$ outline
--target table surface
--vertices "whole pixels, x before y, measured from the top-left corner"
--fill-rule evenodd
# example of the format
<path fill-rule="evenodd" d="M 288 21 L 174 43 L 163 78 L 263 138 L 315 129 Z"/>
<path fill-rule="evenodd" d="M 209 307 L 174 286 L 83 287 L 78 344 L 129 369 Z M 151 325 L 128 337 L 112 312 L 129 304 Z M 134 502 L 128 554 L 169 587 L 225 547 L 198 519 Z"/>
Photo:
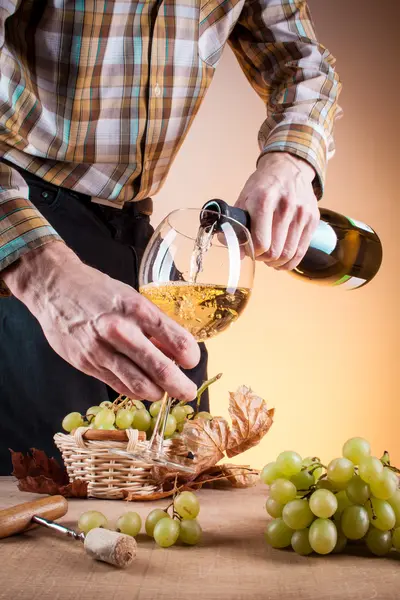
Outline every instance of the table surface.
<path fill-rule="evenodd" d="M 266 491 L 262 486 L 249 489 L 206 489 L 198 491 L 201 507 L 199 519 L 204 532 L 202 543 L 195 547 L 176 546 L 169 549 L 161 549 L 143 533 L 138 538 L 138 557 L 131 567 L 123 571 L 90 559 L 85 553 L 82 544 L 41 528 L 0 541 L 0 598 L 6 600 L 163 600 L 175 599 L 230 600 L 254 599 L 277 600 L 366 600 L 371 599 L 400 600 L 400 556 L 394 552 L 387 558 L 368 557 L 355 547 L 357 554 L 322 557 L 300 557 L 289 551 L 274 550 L 266 545 L 263 535 L 266 521 L 265 502 Z M 86 500 L 70 500 L 68 514 L 59 521 L 75 528 L 78 516 L 87 509 L 101 510 L 113 523 L 124 511 L 135 510 L 144 518 L 153 507 L 164 508 L 167 501 L 131 503 L 120 501 Z M 0 509 L 33 499 L 38 496 L 20 492 L 12 478 L 0 478 Z"/>

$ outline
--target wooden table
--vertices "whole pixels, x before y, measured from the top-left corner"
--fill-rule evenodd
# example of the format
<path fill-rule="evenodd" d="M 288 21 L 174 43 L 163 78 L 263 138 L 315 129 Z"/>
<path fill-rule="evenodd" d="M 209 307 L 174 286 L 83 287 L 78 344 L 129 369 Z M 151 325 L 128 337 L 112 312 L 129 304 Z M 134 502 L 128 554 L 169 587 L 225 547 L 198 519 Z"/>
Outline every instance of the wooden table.
<path fill-rule="evenodd" d="M 128 570 L 120 571 L 108 565 L 92 561 L 85 554 L 81 544 L 41 529 L 33 530 L 23 535 L 0 541 L 0 598 L 6 600 L 193 600 L 242 600 L 246 599 L 285 600 L 366 600 L 371 599 L 400 600 L 400 556 L 395 553 L 388 558 L 378 559 L 361 555 L 300 558 L 291 551 L 280 551 L 269 548 L 264 541 L 263 534 L 266 520 L 264 487 L 242 490 L 202 490 L 198 492 L 201 503 L 200 521 L 204 531 L 204 537 L 200 546 L 191 548 L 178 546 L 168 549 L 160 549 L 143 533 L 138 538 L 138 558 Z M 166 502 L 129 504 L 123 501 L 71 500 L 68 515 L 61 521 L 73 527 L 82 511 L 95 508 L 103 512 L 113 521 L 124 511 L 135 510 L 144 518 L 154 506 L 163 508 Z M 33 499 L 34 495 L 19 492 L 12 478 L 0 478 L 0 508 Z"/>

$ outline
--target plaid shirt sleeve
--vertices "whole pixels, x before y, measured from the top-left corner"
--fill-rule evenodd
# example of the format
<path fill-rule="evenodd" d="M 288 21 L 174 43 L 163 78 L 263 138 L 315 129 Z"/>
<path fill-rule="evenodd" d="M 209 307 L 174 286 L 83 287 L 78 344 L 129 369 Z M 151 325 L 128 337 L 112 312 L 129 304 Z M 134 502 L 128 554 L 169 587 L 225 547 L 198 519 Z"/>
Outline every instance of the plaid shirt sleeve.
<path fill-rule="evenodd" d="M 332 135 L 334 121 L 341 113 L 337 103 L 341 87 L 339 78 L 334 68 L 335 58 L 317 41 L 311 16 L 305 0 L 246 0 L 240 17 L 230 37 L 230 43 L 242 69 L 254 89 L 267 105 L 267 117 L 259 132 L 259 141 L 261 156 L 268 152 L 289 152 L 309 162 L 315 170 L 314 191 L 319 200 L 323 193 L 327 162 L 334 152 L 334 143 Z"/>
<path fill-rule="evenodd" d="M 49 242 L 61 239 L 55 231 L 28 199 L 28 188 L 22 176 L 14 169 L 0 162 L 0 272 L 10 265 L 24 254 Z M 0 279 L 0 296 L 10 295 L 7 286 Z"/>
<path fill-rule="evenodd" d="M 0 273 L 22 255 L 27 252 L 55 239 L 60 239 L 58 235 L 28 199 L 28 189 L 24 180 L 17 171 L 0 162 Z M 19 0 L 5 0 L 0 7 L 0 55 L 4 46 L 5 20 L 16 11 L 19 5 Z M 0 277 L 0 297 L 10 295 L 8 288 Z M 0 145 L 0 161 L 3 155 Z"/>

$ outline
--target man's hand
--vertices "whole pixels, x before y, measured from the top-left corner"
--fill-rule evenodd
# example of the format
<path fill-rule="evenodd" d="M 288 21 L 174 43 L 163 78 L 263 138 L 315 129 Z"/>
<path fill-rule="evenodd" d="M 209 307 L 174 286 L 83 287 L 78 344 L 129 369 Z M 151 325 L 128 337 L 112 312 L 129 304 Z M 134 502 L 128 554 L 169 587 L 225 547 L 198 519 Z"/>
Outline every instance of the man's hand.
<path fill-rule="evenodd" d="M 287 153 L 278 152 L 265 154 L 259 161 L 257 169 L 247 181 L 235 206 L 248 210 L 252 224 L 252 235 L 256 258 L 277 269 L 293 270 L 300 262 L 308 249 L 313 234 L 319 222 L 319 211 L 317 205 L 317 199 L 313 191 L 312 182 L 315 176 L 315 171 L 308 163 Z"/>
<path fill-rule="evenodd" d="M 200 356 L 198 345 L 190 334 L 132 288 L 82 263 L 76 255 L 61 242 L 52 242 L 22 257 L 19 263 L 5 271 L 2 275 L 12 293 L 24 303 L 38 320 L 50 345 L 62 357 L 79 370 L 104 382 L 120 393 L 138 399 L 158 400 L 166 390 L 171 396 L 191 401 L 196 395 L 196 386 L 178 369 L 173 360 L 185 368 L 192 368 L 198 363 Z"/>

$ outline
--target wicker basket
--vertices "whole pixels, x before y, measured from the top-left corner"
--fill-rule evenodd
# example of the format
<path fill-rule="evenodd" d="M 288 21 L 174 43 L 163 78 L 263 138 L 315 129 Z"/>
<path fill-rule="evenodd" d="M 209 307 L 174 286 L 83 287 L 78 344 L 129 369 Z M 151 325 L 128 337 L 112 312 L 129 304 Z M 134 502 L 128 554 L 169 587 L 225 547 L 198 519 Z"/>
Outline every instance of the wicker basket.
<path fill-rule="evenodd" d="M 153 463 L 141 462 L 115 454 L 110 454 L 110 449 L 120 449 L 132 451 L 138 442 L 146 439 L 144 433 L 131 429 L 120 431 L 102 431 L 81 427 L 71 434 L 56 433 L 54 440 L 61 453 L 70 481 L 78 479 L 88 482 L 87 492 L 89 497 L 108 499 L 122 499 L 124 490 L 145 496 L 160 490 L 160 485 L 154 478 Z M 167 451 L 172 445 L 172 441 L 166 440 L 164 446 Z M 174 453 L 180 453 L 174 443 Z"/>

